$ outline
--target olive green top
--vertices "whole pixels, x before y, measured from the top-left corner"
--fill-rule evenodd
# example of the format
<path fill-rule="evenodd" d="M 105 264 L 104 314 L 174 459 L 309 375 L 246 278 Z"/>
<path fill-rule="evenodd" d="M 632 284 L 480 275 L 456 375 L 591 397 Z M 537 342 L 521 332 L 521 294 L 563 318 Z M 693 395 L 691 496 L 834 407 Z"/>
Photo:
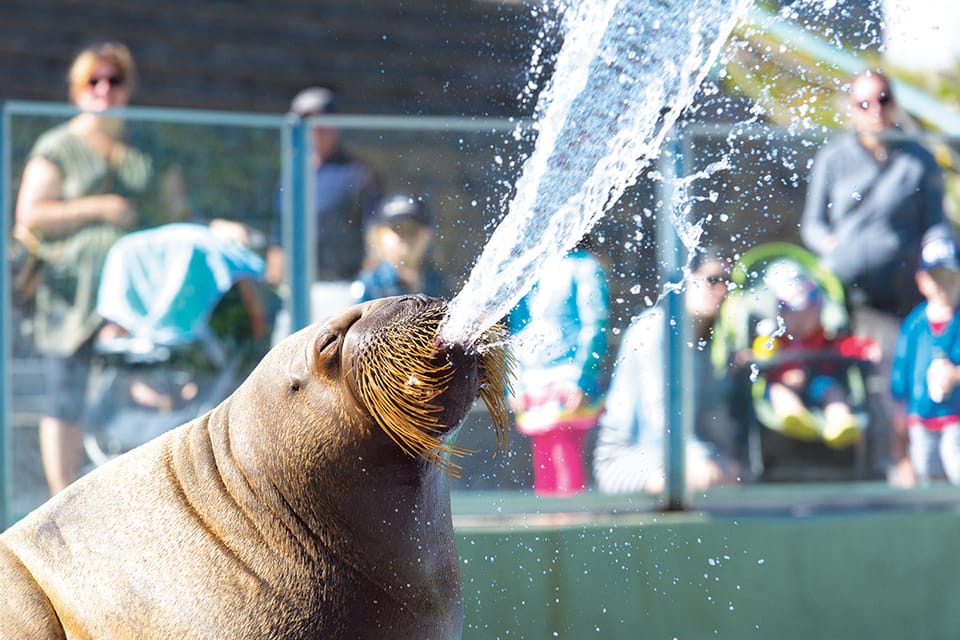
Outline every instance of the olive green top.
<path fill-rule="evenodd" d="M 34 338 L 37 348 L 44 353 L 56 355 L 70 355 L 92 336 L 103 321 L 95 311 L 101 271 L 106 254 L 112 244 L 126 232 L 122 228 L 103 222 L 93 222 L 71 232 L 67 236 L 43 238 L 41 256 L 45 263 L 42 279 L 37 292 L 34 319 Z M 53 163 L 58 169 L 62 178 L 61 197 L 65 200 L 91 195 L 113 193 L 132 199 L 138 207 L 140 228 L 160 223 L 163 210 L 161 191 L 153 159 L 141 151 L 131 147 L 114 163 L 63 124 L 44 133 L 34 145 L 29 157 L 41 157 Z"/>

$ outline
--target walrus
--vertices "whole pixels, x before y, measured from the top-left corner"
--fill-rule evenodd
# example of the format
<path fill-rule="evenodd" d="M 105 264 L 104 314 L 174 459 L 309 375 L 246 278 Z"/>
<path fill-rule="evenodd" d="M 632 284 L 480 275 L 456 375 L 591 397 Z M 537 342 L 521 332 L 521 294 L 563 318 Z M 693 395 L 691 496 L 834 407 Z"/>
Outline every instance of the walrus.
<path fill-rule="evenodd" d="M 454 544 L 447 474 L 458 472 L 455 459 L 465 453 L 449 439 L 478 396 L 487 404 L 499 442 L 508 423 L 504 395 L 510 376 L 510 360 L 503 328 L 495 327 L 474 345 L 443 344 L 438 337 L 447 303 L 423 296 L 403 296 L 364 303 L 296 333 L 273 348 L 231 396 L 210 412 L 92 471 L 0 535 L 0 637 L 20 640 L 59 638 L 459 638 L 463 613 L 458 557 Z"/>

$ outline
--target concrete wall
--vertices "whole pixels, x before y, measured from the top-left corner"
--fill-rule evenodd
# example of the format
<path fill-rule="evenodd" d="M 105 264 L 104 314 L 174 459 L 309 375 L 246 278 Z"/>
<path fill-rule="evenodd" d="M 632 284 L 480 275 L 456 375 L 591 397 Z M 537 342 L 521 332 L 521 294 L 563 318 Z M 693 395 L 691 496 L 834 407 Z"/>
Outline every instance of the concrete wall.
<path fill-rule="evenodd" d="M 466 616 L 464 639 L 523 638 L 647 638 L 651 639 L 762 638 L 809 640 L 813 638 L 880 639 L 956 638 L 960 633 L 960 558 L 957 553 L 960 536 L 960 516 L 952 510 L 925 512 L 911 509 L 876 513 L 848 511 L 831 515 L 718 517 L 690 514 L 628 516 L 594 524 L 542 527 L 532 524 L 495 528 L 459 527 Z"/>

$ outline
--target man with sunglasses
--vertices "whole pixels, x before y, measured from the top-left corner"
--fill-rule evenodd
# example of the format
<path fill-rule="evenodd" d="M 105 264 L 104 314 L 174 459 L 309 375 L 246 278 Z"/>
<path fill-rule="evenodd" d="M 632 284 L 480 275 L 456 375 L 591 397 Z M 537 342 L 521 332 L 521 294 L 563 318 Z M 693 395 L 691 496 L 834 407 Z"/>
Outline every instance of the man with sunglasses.
<path fill-rule="evenodd" d="M 879 70 L 867 70 L 852 78 L 847 110 L 853 130 L 830 141 L 816 156 L 810 177 L 800 230 L 803 241 L 841 280 L 846 289 L 855 331 L 878 342 L 883 350 L 879 388 L 888 389 L 890 359 L 902 319 L 921 299 L 913 277 L 924 232 L 944 220 L 943 204 L 944 192 L 943 175 L 931 153 L 917 141 L 905 137 L 897 124 L 900 115 L 889 79 Z M 883 394 L 880 416 L 892 416 L 893 406 L 889 394 Z M 893 458 L 902 458 L 906 451 L 894 451 Z M 890 426 L 880 425 L 881 434 Z"/>

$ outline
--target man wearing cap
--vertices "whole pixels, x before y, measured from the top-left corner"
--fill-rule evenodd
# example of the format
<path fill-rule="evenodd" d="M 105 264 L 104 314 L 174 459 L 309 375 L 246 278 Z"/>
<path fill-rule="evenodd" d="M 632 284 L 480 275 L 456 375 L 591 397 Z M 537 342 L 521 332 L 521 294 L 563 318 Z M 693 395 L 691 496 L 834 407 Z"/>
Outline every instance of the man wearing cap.
<path fill-rule="evenodd" d="M 903 323 L 894 353 L 891 377 L 891 391 L 905 412 L 909 444 L 909 458 L 917 480 L 924 484 L 944 474 L 953 485 L 960 485 L 960 393 L 956 389 L 960 376 L 960 322 L 957 317 L 957 308 L 960 303 L 960 257 L 956 240 L 951 228 L 945 223 L 931 229 L 925 236 L 921 249 L 919 266 L 915 275 L 917 286 L 925 299 L 907 317 Z"/>
<path fill-rule="evenodd" d="M 446 294 L 442 276 L 429 259 L 429 250 L 433 236 L 433 227 L 430 215 L 422 199 L 407 193 L 397 193 L 384 198 L 378 206 L 369 233 L 367 265 L 353 285 L 352 293 L 358 303 L 376 298 L 415 293 L 423 293 L 433 296 L 442 296 Z"/>
<path fill-rule="evenodd" d="M 313 293 L 315 299 L 337 283 L 346 292 L 362 266 L 364 255 L 364 228 L 375 212 L 381 193 L 378 177 L 373 169 L 343 148 L 338 129 L 330 126 L 316 126 L 311 128 L 313 174 L 312 197 L 312 210 L 315 238 L 316 281 L 327 283 L 323 291 Z M 291 104 L 291 113 L 304 119 L 338 112 L 336 96 L 330 89 L 322 87 L 309 87 L 297 94 Z M 274 248 L 268 255 L 268 279 L 278 281 L 283 278 L 284 265 L 280 239 L 280 225 L 276 224 L 274 235 Z M 327 306 L 314 299 L 314 309 Z M 347 300 L 348 293 L 339 297 Z"/>

